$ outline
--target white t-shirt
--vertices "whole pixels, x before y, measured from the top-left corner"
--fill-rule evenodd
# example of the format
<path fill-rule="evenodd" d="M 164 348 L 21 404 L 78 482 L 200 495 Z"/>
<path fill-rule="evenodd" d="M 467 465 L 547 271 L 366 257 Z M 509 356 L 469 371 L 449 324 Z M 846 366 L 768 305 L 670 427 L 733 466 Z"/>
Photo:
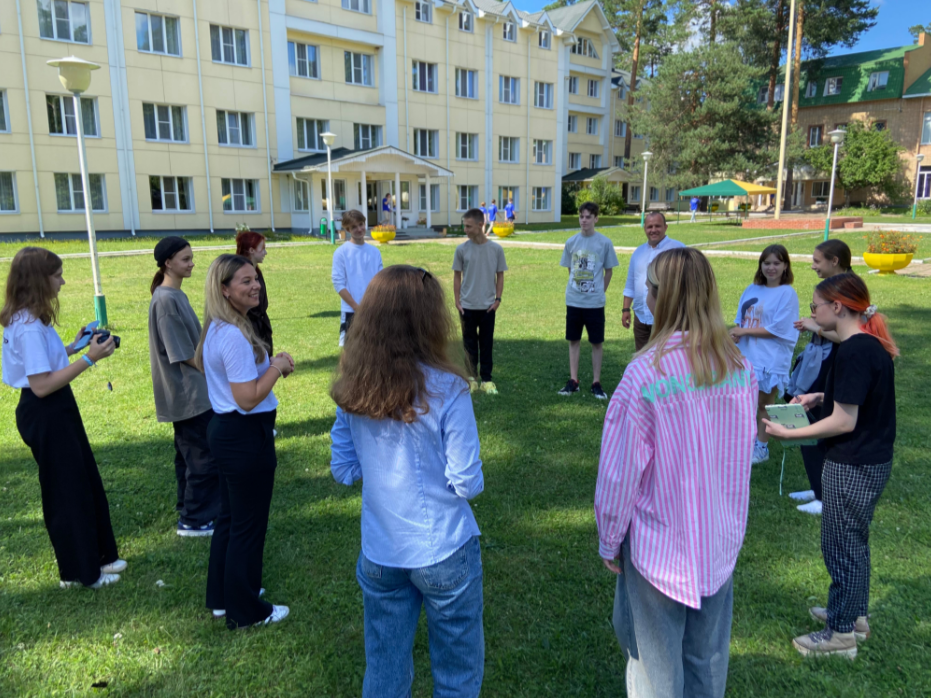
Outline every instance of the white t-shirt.
<path fill-rule="evenodd" d="M 774 338 L 741 337 L 737 345 L 746 358 L 753 364 L 758 376 L 763 371 L 779 376 L 787 376 L 790 370 L 793 352 L 800 332 L 792 325 L 799 318 L 799 301 L 794 288 L 787 284 L 776 287 L 752 284 L 742 293 L 735 322 L 742 328 L 763 328 L 774 334 Z"/>
<path fill-rule="evenodd" d="M 44 324 L 26 311 L 21 311 L 13 317 L 9 327 L 3 328 L 2 367 L 2 381 L 15 389 L 29 388 L 28 376 L 61 370 L 69 365 L 69 359 L 63 342 L 54 327 Z"/>
<path fill-rule="evenodd" d="M 655 322 L 646 302 L 646 292 L 647 270 L 650 264 L 660 253 L 672 249 L 686 247 L 683 243 L 666 236 L 654 248 L 647 242 L 638 246 L 631 256 L 623 295 L 632 299 L 632 307 L 637 319 L 643 324 L 651 325 Z"/>
<path fill-rule="evenodd" d="M 243 414 L 255 414 L 274 410 L 279 404 L 272 390 L 255 408 L 248 412 L 239 407 L 234 398 L 230 383 L 243 383 L 260 378 L 269 369 L 270 363 L 267 353 L 260 364 L 256 364 L 252 348 L 238 327 L 225 323 L 213 321 L 210 326 L 204 340 L 203 360 L 209 399 L 214 412 L 218 414 L 236 412 Z"/>
<path fill-rule="evenodd" d="M 339 246 L 333 256 L 331 276 L 334 288 L 338 294 L 342 289 L 348 289 L 354 300 L 357 304 L 361 302 L 366 289 L 371 280 L 383 267 L 380 251 L 372 245 L 366 243 L 358 244 L 348 241 Z M 341 311 L 351 313 L 355 311 L 341 298 Z"/>

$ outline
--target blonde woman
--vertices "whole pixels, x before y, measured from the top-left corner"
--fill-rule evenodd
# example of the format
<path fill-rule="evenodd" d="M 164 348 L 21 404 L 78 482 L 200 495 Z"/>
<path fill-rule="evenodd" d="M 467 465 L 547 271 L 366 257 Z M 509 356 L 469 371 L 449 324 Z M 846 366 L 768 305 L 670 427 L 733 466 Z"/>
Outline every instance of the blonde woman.
<path fill-rule="evenodd" d="M 704 256 L 692 248 L 677 248 L 659 254 L 647 269 L 647 304 L 654 317 L 651 339 L 627 367 L 606 414 L 595 504 L 603 564 L 617 576 L 614 615 L 614 629 L 627 658 L 628 696 L 723 696 L 726 683 L 733 598 L 732 573 L 746 531 L 752 451 L 756 432 L 757 383 L 751 367 L 728 337 L 712 269 Z"/>
<path fill-rule="evenodd" d="M 285 606 L 274 606 L 261 599 L 262 561 L 276 466 L 274 427 L 278 402 L 272 390 L 278 379 L 286 377 L 294 370 L 293 358 L 283 351 L 271 359 L 247 316 L 250 309 L 258 306 L 261 286 L 254 266 L 247 258 L 225 253 L 216 258 L 207 272 L 204 323 L 195 358 L 196 363 L 205 373 L 211 406 L 215 413 L 207 432 L 209 446 L 218 467 L 220 483 L 220 512 L 215 525 L 208 570 L 207 605 L 216 617 L 225 617 L 229 629 L 284 620 L 290 610 Z"/>

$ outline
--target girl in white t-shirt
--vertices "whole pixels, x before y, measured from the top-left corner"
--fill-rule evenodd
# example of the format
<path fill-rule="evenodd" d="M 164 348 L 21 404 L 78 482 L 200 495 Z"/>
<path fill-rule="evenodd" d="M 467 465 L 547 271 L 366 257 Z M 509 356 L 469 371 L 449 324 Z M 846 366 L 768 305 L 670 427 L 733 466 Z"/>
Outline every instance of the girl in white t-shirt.
<path fill-rule="evenodd" d="M 794 279 L 788 252 L 783 245 L 769 245 L 761 254 L 754 282 L 742 293 L 735 321 L 737 325 L 729 333 L 744 355 L 753 365 L 759 385 L 759 396 L 757 418 L 758 433 L 752 461 L 755 465 L 769 459 L 768 443 L 769 437 L 761 420 L 768 418 L 765 406 L 774 404 L 777 395 L 784 393 L 789 380 L 793 352 L 800 332 L 793 326 L 799 317 L 799 303 L 797 295 L 791 285 Z"/>
<path fill-rule="evenodd" d="M 70 384 L 79 375 L 114 352 L 114 338 L 91 337 L 86 354 L 71 363 L 69 357 L 79 352 L 73 347 L 84 332 L 83 326 L 72 344 L 65 346 L 54 327 L 57 323 L 59 290 L 64 284 L 61 258 L 43 248 L 27 247 L 19 250 L 11 264 L 0 321 L 3 327 L 2 382 L 21 391 L 16 411 L 16 424 L 23 441 L 31 450 L 38 466 L 44 521 L 56 555 L 62 588 L 82 585 L 96 589 L 119 580 L 119 572 L 126 568 L 126 562 L 120 559 L 110 520 L 108 503 L 99 473 Z"/>

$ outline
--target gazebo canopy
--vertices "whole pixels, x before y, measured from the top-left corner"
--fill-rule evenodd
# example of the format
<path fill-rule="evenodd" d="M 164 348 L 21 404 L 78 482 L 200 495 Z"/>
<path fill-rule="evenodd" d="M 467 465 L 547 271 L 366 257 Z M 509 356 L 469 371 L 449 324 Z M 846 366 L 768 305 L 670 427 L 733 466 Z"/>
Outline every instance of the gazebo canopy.
<path fill-rule="evenodd" d="M 776 194 L 777 190 L 773 188 L 735 180 L 726 180 L 704 186 L 679 192 L 680 197 L 685 196 L 714 196 L 725 197 L 744 196 L 768 194 Z"/>

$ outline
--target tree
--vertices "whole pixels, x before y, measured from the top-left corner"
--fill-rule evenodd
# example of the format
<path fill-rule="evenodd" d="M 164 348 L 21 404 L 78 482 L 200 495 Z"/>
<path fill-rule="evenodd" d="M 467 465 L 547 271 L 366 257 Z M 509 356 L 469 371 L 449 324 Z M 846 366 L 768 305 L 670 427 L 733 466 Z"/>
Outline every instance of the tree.
<path fill-rule="evenodd" d="M 836 181 L 845 190 L 845 202 L 849 203 L 851 192 L 866 189 L 879 190 L 895 202 L 908 196 L 908 184 L 904 177 L 904 163 L 897 154 L 905 149 L 894 141 L 888 131 L 873 128 L 871 122 L 853 121 L 847 124 L 847 132 L 844 143 L 839 150 Z M 805 159 L 815 172 L 824 176 L 830 176 L 833 158 L 833 145 L 829 143 L 807 150 Z"/>
<path fill-rule="evenodd" d="M 601 215 L 616 215 L 625 209 L 626 204 L 620 187 L 609 182 L 605 176 L 599 175 L 594 178 L 589 188 L 580 188 L 574 195 L 576 210 L 582 203 L 593 201 L 599 205 Z"/>
<path fill-rule="evenodd" d="M 909 27 L 908 31 L 913 37 L 917 41 L 922 33 L 931 34 L 931 21 L 925 26 L 919 24 Z"/>

